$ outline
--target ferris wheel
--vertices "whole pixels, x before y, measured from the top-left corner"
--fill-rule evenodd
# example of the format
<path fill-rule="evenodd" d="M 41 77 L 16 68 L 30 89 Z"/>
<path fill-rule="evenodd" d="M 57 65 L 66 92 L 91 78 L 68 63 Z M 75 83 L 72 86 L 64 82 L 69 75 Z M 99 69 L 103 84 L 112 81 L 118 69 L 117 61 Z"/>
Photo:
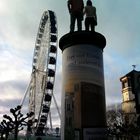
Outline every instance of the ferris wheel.
<path fill-rule="evenodd" d="M 34 114 L 30 119 L 33 123 L 36 119 L 38 121 L 37 122 L 33 124 L 32 129 L 34 134 L 39 135 L 43 135 L 47 126 L 47 122 L 49 117 L 51 119 L 50 113 L 50 109 L 52 98 L 53 98 L 57 108 L 59 116 L 60 118 L 60 113 L 53 93 L 55 77 L 56 70 L 57 52 L 57 23 L 55 13 L 49 10 L 44 12 L 40 21 L 39 27 L 35 44 L 35 46 L 33 58 L 32 70 L 30 83 L 27 89 L 26 94 L 29 93 L 29 112 L 34 112 Z M 50 125 L 52 125 L 51 122 Z"/>

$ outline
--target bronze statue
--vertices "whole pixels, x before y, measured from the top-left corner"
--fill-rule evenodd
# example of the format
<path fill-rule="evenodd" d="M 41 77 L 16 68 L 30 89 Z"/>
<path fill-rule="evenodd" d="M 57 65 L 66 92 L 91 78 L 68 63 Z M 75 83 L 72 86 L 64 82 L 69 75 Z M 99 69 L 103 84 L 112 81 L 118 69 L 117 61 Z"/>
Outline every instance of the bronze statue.
<path fill-rule="evenodd" d="M 87 0 L 86 6 L 84 8 L 84 12 L 82 12 L 86 15 L 85 22 L 85 30 L 88 31 L 89 31 L 90 27 L 92 32 L 93 30 L 94 32 L 95 28 L 96 24 L 97 26 L 97 20 L 96 9 L 93 5 L 92 7 L 92 1 L 91 0 Z"/>
<path fill-rule="evenodd" d="M 71 20 L 70 27 L 70 32 L 74 32 L 75 25 L 76 19 L 77 21 L 77 25 L 78 31 L 81 31 L 82 29 L 82 25 L 83 15 L 83 11 L 84 5 L 83 0 L 68 0 L 67 5 L 68 3 L 68 8 L 70 15 L 70 22 Z"/>

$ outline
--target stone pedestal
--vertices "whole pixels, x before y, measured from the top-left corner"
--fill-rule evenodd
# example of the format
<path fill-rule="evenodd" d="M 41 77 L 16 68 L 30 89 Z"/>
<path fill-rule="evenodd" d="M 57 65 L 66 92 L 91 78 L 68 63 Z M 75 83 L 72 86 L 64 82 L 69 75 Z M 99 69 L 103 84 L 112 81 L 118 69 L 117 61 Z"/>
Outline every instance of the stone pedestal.
<path fill-rule="evenodd" d="M 63 54 L 62 58 L 63 62 L 63 81 L 62 102 L 61 107 L 62 105 L 62 112 L 61 110 L 62 115 L 61 130 L 61 140 L 102 140 L 106 139 L 106 118 L 105 111 L 106 113 L 104 81 L 103 60 L 103 50 L 106 44 L 106 41 L 104 36 L 96 32 L 90 32 L 82 31 L 80 32 L 76 32 L 67 34 L 63 36 L 60 40 L 59 45 L 61 50 Z"/>

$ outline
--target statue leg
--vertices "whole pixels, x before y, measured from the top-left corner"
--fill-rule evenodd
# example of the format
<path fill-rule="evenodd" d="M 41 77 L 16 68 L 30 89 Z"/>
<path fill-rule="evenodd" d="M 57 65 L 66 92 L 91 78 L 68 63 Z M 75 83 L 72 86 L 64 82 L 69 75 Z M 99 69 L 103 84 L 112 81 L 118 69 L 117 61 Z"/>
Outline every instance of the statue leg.
<path fill-rule="evenodd" d="M 86 17 L 85 22 L 85 30 L 88 31 L 89 31 L 89 18 Z"/>
<path fill-rule="evenodd" d="M 75 24 L 75 22 L 76 18 L 74 14 L 72 12 L 71 17 L 70 30 L 70 32 L 74 32 Z"/>
<path fill-rule="evenodd" d="M 78 31 L 81 31 L 82 30 L 82 26 L 83 14 L 81 12 L 77 14 L 77 25 Z"/>
<path fill-rule="evenodd" d="M 91 31 L 95 31 L 95 23 L 94 18 L 91 18 L 90 24 L 91 26 Z"/>

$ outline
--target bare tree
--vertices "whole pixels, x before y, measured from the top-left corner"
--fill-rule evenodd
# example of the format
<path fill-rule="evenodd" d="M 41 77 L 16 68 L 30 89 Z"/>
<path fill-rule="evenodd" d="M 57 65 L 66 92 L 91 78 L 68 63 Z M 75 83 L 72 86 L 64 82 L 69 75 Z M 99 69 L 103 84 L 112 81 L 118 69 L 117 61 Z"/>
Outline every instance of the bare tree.
<path fill-rule="evenodd" d="M 126 121 L 124 119 L 124 114 L 121 109 L 116 110 L 112 109 L 110 111 L 109 109 L 106 113 L 107 118 L 108 134 L 109 135 L 115 136 L 118 140 L 122 138 L 122 136 L 129 140 L 130 139 L 132 140 L 133 138 L 133 136 L 135 136 L 139 137 L 140 133 L 140 129 L 139 126 L 137 126 L 132 123 L 126 123 Z M 125 115 L 126 117 L 126 114 Z"/>
<path fill-rule="evenodd" d="M 21 106 L 18 105 L 17 107 L 13 109 L 12 107 L 10 110 L 11 114 L 12 112 L 13 118 L 7 115 L 3 115 L 4 118 L 9 122 L 11 127 L 10 131 L 13 131 L 14 133 L 14 140 L 17 140 L 18 139 L 18 135 L 19 131 L 23 130 L 24 127 L 22 126 L 27 126 L 28 122 L 27 123 L 27 118 L 31 117 L 34 113 L 32 112 L 28 113 L 24 116 L 21 112 Z M 10 125 L 7 125 L 7 129 L 9 126 Z M 6 124 L 6 120 L 5 123 Z M 6 125 L 4 126 L 6 127 Z"/>

